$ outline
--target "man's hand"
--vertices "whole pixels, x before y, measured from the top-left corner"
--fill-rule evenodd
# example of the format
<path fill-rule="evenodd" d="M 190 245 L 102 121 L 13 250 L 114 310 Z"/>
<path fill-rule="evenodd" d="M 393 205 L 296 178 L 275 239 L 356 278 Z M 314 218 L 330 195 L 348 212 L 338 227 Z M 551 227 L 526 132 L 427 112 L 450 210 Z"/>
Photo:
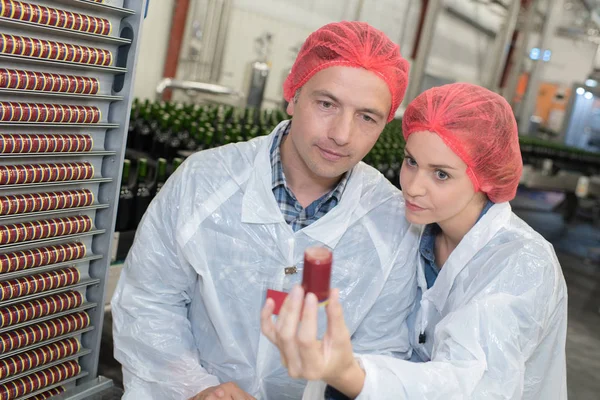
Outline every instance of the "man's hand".
<path fill-rule="evenodd" d="M 255 398 L 242 390 L 236 384 L 232 382 L 228 382 L 217 386 L 210 387 L 199 393 L 190 400 L 217 400 L 221 399 L 226 400 L 256 400 Z"/>

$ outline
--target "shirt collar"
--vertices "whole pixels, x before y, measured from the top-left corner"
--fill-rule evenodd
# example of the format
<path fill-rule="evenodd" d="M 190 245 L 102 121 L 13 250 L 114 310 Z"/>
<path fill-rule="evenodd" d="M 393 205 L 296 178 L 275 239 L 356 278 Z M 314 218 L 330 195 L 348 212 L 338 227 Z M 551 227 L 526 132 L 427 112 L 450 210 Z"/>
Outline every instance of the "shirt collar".
<path fill-rule="evenodd" d="M 436 236 L 438 235 L 441 230 L 438 224 L 433 223 L 425 226 L 419 247 L 419 251 L 422 257 L 428 261 L 435 266 L 435 252 L 434 254 Z M 494 204 L 494 203 L 488 200 L 476 222 L 477 223 L 487 212 Z"/>
<path fill-rule="evenodd" d="M 289 133 L 291 126 L 291 120 L 285 125 L 281 126 L 280 128 L 276 133 L 270 150 L 270 154 L 272 171 L 272 190 L 282 185 L 287 189 L 288 189 L 282 164 L 281 157 L 280 147 L 284 137 Z M 339 202 L 348 182 L 351 171 L 347 171 L 337 185 L 335 189 L 328 194 L 323 200 L 326 201 L 332 197 L 336 199 Z"/>

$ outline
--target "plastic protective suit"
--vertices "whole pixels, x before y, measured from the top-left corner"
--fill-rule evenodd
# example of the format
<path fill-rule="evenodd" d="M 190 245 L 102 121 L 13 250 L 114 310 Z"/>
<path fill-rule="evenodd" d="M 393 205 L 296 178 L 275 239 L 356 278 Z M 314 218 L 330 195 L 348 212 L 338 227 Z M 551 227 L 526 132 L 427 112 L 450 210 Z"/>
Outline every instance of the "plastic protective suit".
<path fill-rule="evenodd" d="M 512 213 L 508 202 L 493 206 L 463 239 L 442 268 L 434 285 L 428 291 L 420 255 L 412 261 L 419 262 L 418 274 L 419 292 L 416 308 L 409 319 L 412 345 L 414 349 L 413 361 L 431 361 L 421 363 L 367 355 L 357 357 L 366 372 L 366 381 L 358 400 L 371 399 L 447 400 L 452 399 L 511 399 L 550 400 L 567 398 L 565 348 L 567 321 L 567 293 L 562 271 L 550 244 Z M 305 399 L 323 398 L 324 383 L 311 382 L 305 391 Z"/>
<path fill-rule="evenodd" d="M 114 329 L 115 357 L 123 364 L 125 399 L 187 399 L 208 387 L 232 380 L 257 399 L 300 399 L 306 382 L 290 379 L 281 364 L 279 352 L 260 332 L 260 314 L 268 289 L 288 291 L 302 280 L 303 252 L 307 246 L 321 244 L 333 249 L 332 287 L 339 288 L 356 351 L 381 353 L 407 358 L 411 355 L 406 320 L 416 297 L 416 266 L 413 262 L 417 251 L 416 235 L 408 235 L 402 196 L 379 172 L 361 162 L 354 168 L 339 204 L 316 222 L 295 233 L 286 222 L 273 195 L 269 149 L 273 139 L 272 135 L 201 152 L 190 157 L 169 180 L 149 208 L 139 228 L 112 302 Z M 298 274 L 285 275 L 284 267 L 298 266 Z M 326 326 L 325 312 L 321 309 L 320 328 L 322 335 Z"/>

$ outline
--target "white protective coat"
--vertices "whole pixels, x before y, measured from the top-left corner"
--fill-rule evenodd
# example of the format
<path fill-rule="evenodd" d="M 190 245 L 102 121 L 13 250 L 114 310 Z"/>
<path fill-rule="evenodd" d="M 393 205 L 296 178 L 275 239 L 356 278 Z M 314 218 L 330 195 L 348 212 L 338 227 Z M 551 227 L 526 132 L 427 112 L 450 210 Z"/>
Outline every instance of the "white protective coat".
<path fill-rule="evenodd" d="M 567 399 L 565 347 L 567 324 L 567 291 L 562 271 L 551 245 L 513 213 L 508 203 L 495 204 L 470 231 L 451 254 L 431 289 L 427 289 L 421 257 L 417 255 L 419 292 L 415 310 L 409 318 L 409 327 L 414 354 L 412 362 L 382 356 L 356 355 L 366 372 L 366 381 L 358 400 L 403 400 L 499 399 L 560 400 Z M 323 399 L 324 383 L 312 381 L 305 390 L 304 399 Z M 419 344 L 420 333 L 425 333 L 425 344 Z"/>
<path fill-rule="evenodd" d="M 304 249 L 310 245 L 325 245 L 334 251 L 332 287 L 340 288 L 347 323 L 357 351 L 409 358 L 411 354 L 406 319 L 413 306 L 417 290 L 415 260 L 418 235 L 406 233 L 412 227 L 405 221 L 403 196 L 378 172 L 362 162 L 354 168 L 339 204 L 318 221 L 295 233 L 285 221 L 273 194 L 269 151 L 272 135 L 247 142 L 228 145 L 193 155 L 173 175 L 150 206 L 140 226 L 112 301 L 115 358 L 123 364 L 125 400 L 152 399 L 187 399 L 210 386 L 233 381 L 257 399 L 301 399 L 305 382 L 291 379 L 281 364 L 279 352 L 260 332 L 260 311 L 264 304 L 267 289 L 289 291 L 293 285 L 301 282 Z M 298 266 L 298 274 L 285 275 L 284 267 Z M 326 317 L 320 310 L 320 335 L 325 331 Z"/>

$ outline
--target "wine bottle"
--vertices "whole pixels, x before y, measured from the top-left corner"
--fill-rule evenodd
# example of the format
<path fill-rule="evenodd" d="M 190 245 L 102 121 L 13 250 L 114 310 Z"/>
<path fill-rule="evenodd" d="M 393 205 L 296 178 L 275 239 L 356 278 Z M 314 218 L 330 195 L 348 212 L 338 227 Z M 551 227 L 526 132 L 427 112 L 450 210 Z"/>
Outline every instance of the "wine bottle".
<path fill-rule="evenodd" d="M 154 187 L 154 196 L 156 196 L 160 191 L 164 185 L 166 181 L 167 167 L 167 160 L 164 158 L 159 158 L 157 164 L 157 173 L 156 184 Z"/>
<path fill-rule="evenodd" d="M 146 158 L 141 158 L 138 160 L 137 173 L 137 188 L 135 197 L 134 214 L 134 226 L 137 228 L 152 199 L 151 192 L 147 180 L 147 171 L 148 167 Z"/>
<path fill-rule="evenodd" d="M 124 159 L 121 186 L 118 205 L 116 224 L 115 231 L 121 232 L 130 229 L 133 204 L 134 200 L 134 194 L 130 189 L 129 180 L 131 163 L 129 159 Z"/>

